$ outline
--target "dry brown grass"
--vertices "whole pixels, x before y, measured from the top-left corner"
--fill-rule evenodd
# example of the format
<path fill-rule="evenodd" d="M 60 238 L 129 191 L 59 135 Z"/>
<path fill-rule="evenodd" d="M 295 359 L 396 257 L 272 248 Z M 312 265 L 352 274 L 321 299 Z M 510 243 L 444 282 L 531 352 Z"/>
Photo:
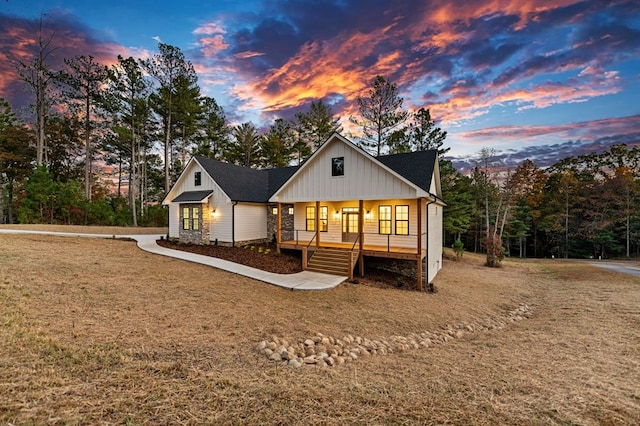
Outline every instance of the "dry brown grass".
<path fill-rule="evenodd" d="M 0 235 L 0 423 L 109 424 L 258 424 L 639 424 L 640 415 L 640 279 L 592 268 L 579 262 L 555 261 L 506 262 L 502 269 L 484 268 L 481 257 L 466 254 L 461 262 L 447 261 L 436 281 L 437 294 L 385 290 L 347 283 L 327 292 L 293 292 L 217 270 L 141 252 L 132 242 L 29 235 Z M 420 350 L 375 357 L 328 369 L 282 367 L 257 354 L 255 343 L 273 335 L 296 341 L 321 333 L 338 337 L 348 334 L 374 338 L 437 330 L 450 325 L 498 319 L 523 302 L 536 307 L 533 318 L 508 325 L 504 330 L 472 333 L 448 343 Z"/>

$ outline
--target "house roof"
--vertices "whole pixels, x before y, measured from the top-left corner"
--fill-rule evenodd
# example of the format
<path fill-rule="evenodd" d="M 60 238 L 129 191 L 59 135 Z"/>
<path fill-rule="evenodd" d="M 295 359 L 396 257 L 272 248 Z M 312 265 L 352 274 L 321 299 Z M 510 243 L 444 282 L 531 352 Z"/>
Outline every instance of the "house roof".
<path fill-rule="evenodd" d="M 268 169 L 254 169 L 227 163 L 201 156 L 193 157 L 219 186 L 232 201 L 247 202 L 267 202 L 309 159 L 303 165 L 298 166 Z M 437 151 L 433 150 L 381 156 L 375 157 L 355 145 L 351 144 L 373 160 L 378 162 L 399 175 L 414 185 L 428 193 L 430 192 L 434 168 L 437 163 Z M 198 198 L 198 193 L 208 192 L 210 191 L 190 191 L 179 195 L 171 202 L 199 202 L 191 198 Z M 340 134 L 333 134 L 326 142 L 337 136 L 346 141 Z M 203 196 L 200 200 L 204 200 L 207 196 Z M 190 198 L 183 200 L 182 196 Z"/>
<path fill-rule="evenodd" d="M 253 169 L 228 163 L 224 163 L 210 158 L 197 156 L 195 159 L 221 188 L 232 201 L 249 202 L 267 202 L 271 195 L 296 171 L 298 167 L 289 167 L 269 169 Z"/>
<path fill-rule="evenodd" d="M 428 193 L 430 192 L 432 176 L 437 159 L 437 150 L 427 150 L 407 153 L 387 155 L 376 157 L 374 158 Z"/>
<path fill-rule="evenodd" d="M 173 199 L 171 202 L 188 203 L 201 203 L 210 196 L 213 192 L 213 190 L 206 190 L 202 191 L 187 191 L 182 193 Z"/>

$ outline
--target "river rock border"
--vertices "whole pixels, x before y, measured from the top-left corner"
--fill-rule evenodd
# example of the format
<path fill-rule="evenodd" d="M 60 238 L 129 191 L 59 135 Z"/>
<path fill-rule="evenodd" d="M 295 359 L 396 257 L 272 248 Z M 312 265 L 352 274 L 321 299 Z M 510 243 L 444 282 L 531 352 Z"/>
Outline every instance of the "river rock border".
<path fill-rule="evenodd" d="M 347 335 L 341 338 L 336 338 L 318 333 L 314 337 L 293 343 L 273 335 L 270 340 L 263 340 L 256 345 L 256 350 L 272 361 L 294 367 L 310 366 L 319 367 L 330 367 L 342 365 L 367 357 L 397 353 L 417 349 L 422 349 L 463 337 L 465 334 L 493 330 L 500 330 L 510 323 L 518 321 L 531 317 L 535 311 L 534 307 L 526 304 L 522 304 L 502 318 L 490 317 L 479 323 L 467 323 L 455 325 L 447 325 L 441 331 L 433 332 L 412 333 L 407 336 L 392 336 L 388 338 L 372 340 L 358 336 Z"/>

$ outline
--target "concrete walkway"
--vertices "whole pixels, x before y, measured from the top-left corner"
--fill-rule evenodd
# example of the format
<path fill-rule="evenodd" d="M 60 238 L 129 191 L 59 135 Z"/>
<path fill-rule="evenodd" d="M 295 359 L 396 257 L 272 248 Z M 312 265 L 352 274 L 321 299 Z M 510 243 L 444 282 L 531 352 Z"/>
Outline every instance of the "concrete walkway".
<path fill-rule="evenodd" d="M 201 264 L 223 270 L 285 288 L 295 290 L 325 290 L 334 288 L 347 279 L 347 276 L 338 276 L 307 271 L 291 274 L 280 274 L 268 272 L 221 259 L 162 247 L 156 244 L 156 240 L 160 239 L 160 235 L 115 235 L 118 238 L 130 238 L 136 240 L 138 248 L 151 253 Z M 114 235 L 59 232 L 0 229 L 0 233 L 21 234 L 35 234 L 76 237 L 113 238 Z"/>

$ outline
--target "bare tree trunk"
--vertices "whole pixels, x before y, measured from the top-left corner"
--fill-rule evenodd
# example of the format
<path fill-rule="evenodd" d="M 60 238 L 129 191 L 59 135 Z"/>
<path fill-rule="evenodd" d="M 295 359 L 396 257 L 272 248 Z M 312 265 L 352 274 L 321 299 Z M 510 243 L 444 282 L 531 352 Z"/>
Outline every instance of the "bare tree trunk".
<path fill-rule="evenodd" d="M 136 165 L 137 167 L 136 143 L 135 120 L 132 106 L 131 121 L 131 134 L 132 138 L 131 147 L 130 175 L 129 188 L 129 199 L 132 216 L 132 220 L 133 226 L 138 226 L 137 220 L 136 197 L 137 180 Z M 132 99 L 131 105 L 134 104 Z"/>
<path fill-rule="evenodd" d="M 90 100 L 88 96 L 85 103 L 85 166 L 85 197 L 89 200 L 91 200 L 91 184 L 90 180 L 91 168 L 91 159 L 90 136 Z"/>

